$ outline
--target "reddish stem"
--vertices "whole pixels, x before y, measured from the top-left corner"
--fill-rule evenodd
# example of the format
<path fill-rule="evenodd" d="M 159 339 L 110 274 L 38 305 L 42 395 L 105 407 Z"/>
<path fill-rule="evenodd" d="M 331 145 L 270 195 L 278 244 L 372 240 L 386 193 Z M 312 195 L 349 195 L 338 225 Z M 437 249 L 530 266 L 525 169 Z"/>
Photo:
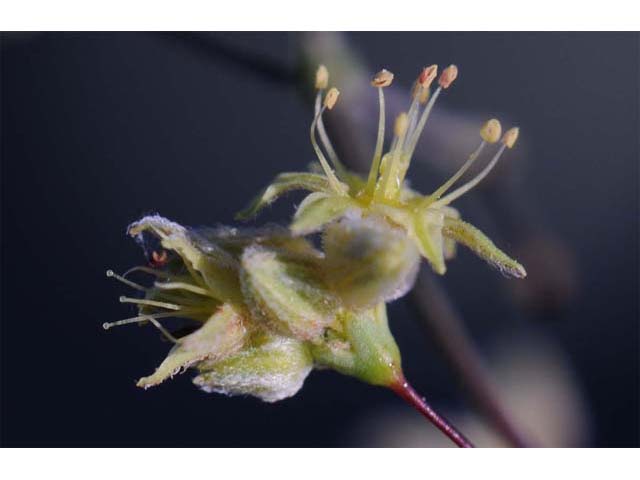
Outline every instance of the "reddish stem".
<path fill-rule="evenodd" d="M 464 448 L 472 448 L 475 446 L 445 418 L 437 413 L 413 388 L 403 377 L 399 381 L 391 386 L 392 390 L 417 410 L 459 447 Z"/>

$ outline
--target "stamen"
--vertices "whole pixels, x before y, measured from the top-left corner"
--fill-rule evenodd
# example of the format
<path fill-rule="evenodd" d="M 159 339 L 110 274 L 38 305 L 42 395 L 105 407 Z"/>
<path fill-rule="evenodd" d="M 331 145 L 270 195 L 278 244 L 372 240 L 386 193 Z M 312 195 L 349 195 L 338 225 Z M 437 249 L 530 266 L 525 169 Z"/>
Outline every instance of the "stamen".
<path fill-rule="evenodd" d="M 500 122 L 496 119 L 490 119 L 483 125 L 480 131 L 480 134 L 483 140 L 487 142 L 492 144 L 497 142 L 500 138 L 501 134 L 501 126 Z"/>
<path fill-rule="evenodd" d="M 438 66 L 434 64 L 423 69 L 415 83 L 412 95 L 413 99 L 409 111 L 409 128 L 407 138 L 412 138 L 416 123 L 419 109 L 419 105 L 424 104 L 427 100 L 430 94 L 430 86 L 437 75 Z"/>
<path fill-rule="evenodd" d="M 412 131 L 410 136 L 407 140 L 407 144 L 405 147 L 405 153 L 408 157 L 410 159 L 415 149 L 418 140 L 425 126 L 434 105 L 443 87 L 439 86 L 430 98 L 424 109 L 417 127 Z"/>
<path fill-rule="evenodd" d="M 151 258 L 154 265 L 155 266 L 160 267 L 165 265 L 167 263 L 168 259 L 168 255 L 165 249 L 160 252 L 156 251 L 152 251 Z"/>
<path fill-rule="evenodd" d="M 332 144 L 326 131 L 322 117 L 318 117 L 317 129 L 320 136 L 320 140 L 336 170 L 339 176 L 344 176 L 346 169 L 339 159 L 339 158 Z M 320 112 L 322 103 L 322 92 L 318 91 L 315 102 L 314 112 L 314 116 Z"/>
<path fill-rule="evenodd" d="M 174 317 L 177 315 L 172 312 L 168 312 L 164 313 L 159 313 L 148 315 L 142 315 L 120 320 L 113 322 L 106 322 L 102 325 L 105 330 L 115 327 L 130 324 L 136 323 L 140 323 L 146 321 L 150 318 L 156 319 L 163 318 Z"/>
<path fill-rule="evenodd" d="M 330 110 L 332 110 L 336 103 L 340 94 L 340 93 L 338 89 L 334 87 L 332 87 L 327 93 L 325 97 L 324 104 L 325 108 L 326 107 Z"/>
<path fill-rule="evenodd" d="M 465 184 L 431 205 L 431 207 L 436 208 L 446 205 L 450 203 L 466 193 L 479 183 L 487 176 L 497 163 L 502 154 L 507 147 L 507 144 L 502 144 L 497 152 L 486 167 L 474 178 Z"/>
<path fill-rule="evenodd" d="M 148 290 L 146 288 L 115 273 L 113 270 L 110 269 L 106 271 L 106 276 L 109 278 L 113 278 L 134 289 L 145 292 Z"/>
<path fill-rule="evenodd" d="M 119 299 L 120 303 L 130 303 L 142 305 L 152 306 L 160 308 L 163 308 L 176 311 L 182 309 L 179 305 L 163 302 L 146 299 L 130 298 L 131 297 L 121 296 Z"/>
<path fill-rule="evenodd" d="M 147 315 L 135 317 L 114 322 L 106 322 L 102 325 L 105 330 L 118 326 L 135 323 L 140 323 L 145 321 L 149 321 L 151 323 L 168 339 L 174 343 L 179 343 L 179 340 L 169 333 L 156 319 L 173 316 L 176 314 L 170 313 L 161 314 Z"/>
<path fill-rule="evenodd" d="M 519 135 L 519 128 L 517 127 L 512 127 L 512 128 L 508 130 L 505 134 L 502 139 L 502 143 L 511 149 L 514 145 Z"/>
<path fill-rule="evenodd" d="M 439 84 L 442 88 L 447 89 L 456 79 L 458 74 L 458 70 L 457 66 L 453 64 L 444 69 L 439 79 Z"/>
<path fill-rule="evenodd" d="M 431 84 L 437 75 L 438 70 L 438 66 L 435 64 L 424 68 L 418 78 L 418 82 L 424 89 L 429 89 Z"/>
<path fill-rule="evenodd" d="M 375 75 L 371 83 L 378 88 L 379 110 L 379 119 L 376 145 L 367 183 L 366 190 L 367 194 L 371 194 L 375 191 L 375 186 L 378 176 L 384 142 L 385 126 L 385 103 L 383 89 L 391 84 L 394 76 L 392 73 L 384 69 Z"/>
<path fill-rule="evenodd" d="M 402 145 L 405 139 L 408 128 L 408 117 L 407 113 L 403 112 L 396 119 L 394 127 L 395 144 L 391 151 L 391 155 L 389 161 L 389 165 L 385 169 L 382 177 L 380 181 L 381 183 L 380 194 L 384 197 L 391 198 L 399 186 L 399 184 L 394 187 L 388 186 L 393 175 L 398 184 L 400 181 L 397 174 L 398 165 L 402 152 Z M 387 194 L 388 189 L 392 190 Z"/>
<path fill-rule="evenodd" d="M 315 116 L 310 128 L 310 134 L 311 142 L 317 156 L 326 176 L 327 176 L 330 184 L 335 191 L 340 194 L 345 194 L 343 187 L 328 163 L 316 140 L 315 134 L 316 126 L 323 113 L 327 108 L 331 109 L 336 103 L 339 92 L 333 87 L 327 94 L 323 106 Z"/>
<path fill-rule="evenodd" d="M 144 266 L 137 266 L 131 268 L 124 273 L 121 277 L 125 277 L 134 272 L 140 271 L 146 273 L 159 277 L 164 278 L 169 278 L 169 275 L 164 271 L 151 268 Z"/>
<path fill-rule="evenodd" d="M 203 288 L 183 282 L 167 282 L 163 283 L 161 282 L 157 282 L 153 285 L 159 289 L 168 290 L 184 290 L 208 297 L 215 298 L 209 291 Z"/>
<path fill-rule="evenodd" d="M 469 169 L 476 160 L 483 149 L 487 142 L 483 139 L 480 144 L 458 171 L 453 175 L 442 185 L 428 197 L 428 202 L 437 200 Z"/>
<path fill-rule="evenodd" d="M 385 69 L 380 70 L 373 78 L 370 84 L 375 87 L 383 88 L 391 85 L 394 77 L 393 73 Z"/>
<path fill-rule="evenodd" d="M 318 90 L 323 90 L 327 88 L 329 79 L 329 73 L 325 65 L 320 64 L 316 72 L 315 83 L 315 88 Z"/>

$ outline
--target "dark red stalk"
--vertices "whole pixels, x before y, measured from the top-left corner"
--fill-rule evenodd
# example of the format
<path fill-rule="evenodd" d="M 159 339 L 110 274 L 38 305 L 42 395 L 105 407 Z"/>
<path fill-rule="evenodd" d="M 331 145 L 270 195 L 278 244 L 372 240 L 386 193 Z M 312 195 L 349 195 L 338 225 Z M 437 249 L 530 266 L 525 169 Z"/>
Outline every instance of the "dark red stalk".
<path fill-rule="evenodd" d="M 390 387 L 392 390 L 417 410 L 424 416 L 453 442 L 459 447 L 464 448 L 474 448 L 474 445 L 445 418 L 437 413 L 426 401 L 423 397 L 420 396 L 406 380 L 403 378 L 399 381 Z"/>

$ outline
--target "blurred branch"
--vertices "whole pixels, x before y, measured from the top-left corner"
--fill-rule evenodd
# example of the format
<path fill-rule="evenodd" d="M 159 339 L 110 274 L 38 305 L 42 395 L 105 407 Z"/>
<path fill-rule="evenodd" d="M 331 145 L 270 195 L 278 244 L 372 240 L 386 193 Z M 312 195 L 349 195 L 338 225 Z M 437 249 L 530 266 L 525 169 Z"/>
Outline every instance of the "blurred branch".
<path fill-rule="evenodd" d="M 417 310 L 422 324 L 430 333 L 455 372 L 459 375 L 469 393 L 478 406 L 491 421 L 494 426 L 513 446 L 520 447 L 532 446 L 532 443 L 519 432 L 499 401 L 495 386 L 484 365 L 484 361 L 474 345 L 464 326 L 463 320 L 456 311 L 444 290 L 431 275 L 422 270 L 410 295 L 410 299 Z"/>
<path fill-rule="evenodd" d="M 163 39 L 187 48 L 192 51 L 202 54 L 209 60 L 213 59 L 222 61 L 256 75 L 264 80 L 287 85 L 295 85 L 298 79 L 295 70 L 276 60 L 267 58 L 262 54 L 252 52 L 229 43 L 216 36 L 195 32 L 168 32 L 157 34 Z"/>

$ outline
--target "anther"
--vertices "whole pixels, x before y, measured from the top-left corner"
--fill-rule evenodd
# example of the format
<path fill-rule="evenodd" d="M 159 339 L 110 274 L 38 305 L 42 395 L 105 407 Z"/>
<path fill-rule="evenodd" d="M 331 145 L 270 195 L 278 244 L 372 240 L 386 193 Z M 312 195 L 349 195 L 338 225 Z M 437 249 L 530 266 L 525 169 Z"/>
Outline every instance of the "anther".
<path fill-rule="evenodd" d="M 396 118 L 394 126 L 394 133 L 397 137 L 401 137 L 406 133 L 408 126 L 408 117 L 407 113 L 403 112 Z"/>
<path fill-rule="evenodd" d="M 513 127 L 507 131 L 504 135 L 502 139 L 502 143 L 511 149 L 514 145 L 516 142 L 519 135 L 519 128 L 517 127 Z"/>
<path fill-rule="evenodd" d="M 423 88 L 420 83 L 416 81 L 412 90 L 412 98 L 417 99 L 420 104 L 424 104 L 428 101 L 431 92 L 429 88 Z"/>
<path fill-rule="evenodd" d="M 423 88 L 428 89 L 433 81 L 436 77 L 438 72 L 438 66 L 434 64 L 430 66 L 423 69 L 418 78 L 418 82 Z"/>
<path fill-rule="evenodd" d="M 332 87 L 327 93 L 325 98 L 324 101 L 324 106 L 330 110 L 332 110 L 336 103 L 338 99 L 340 93 L 339 90 L 334 87 Z"/>
<path fill-rule="evenodd" d="M 392 82 L 394 77 L 393 73 L 385 69 L 380 70 L 373 78 L 371 82 L 372 86 L 381 88 L 388 87 Z"/>
<path fill-rule="evenodd" d="M 315 83 L 315 88 L 318 90 L 323 90 L 327 88 L 329 79 L 329 73 L 326 67 L 321 64 L 318 68 L 316 72 Z"/>
<path fill-rule="evenodd" d="M 152 264 L 157 267 L 159 267 L 163 266 L 167 263 L 168 259 L 168 255 L 166 251 L 162 250 L 161 252 L 153 251 L 151 255 L 152 259 Z"/>
<path fill-rule="evenodd" d="M 439 79 L 439 84 L 442 88 L 447 89 L 454 81 L 458 75 L 458 69 L 456 65 L 451 65 L 444 69 Z"/>
<path fill-rule="evenodd" d="M 488 143 L 492 144 L 498 142 L 500 138 L 501 134 L 501 126 L 500 122 L 496 119 L 490 119 L 483 125 L 480 131 L 480 135 L 482 139 Z"/>

